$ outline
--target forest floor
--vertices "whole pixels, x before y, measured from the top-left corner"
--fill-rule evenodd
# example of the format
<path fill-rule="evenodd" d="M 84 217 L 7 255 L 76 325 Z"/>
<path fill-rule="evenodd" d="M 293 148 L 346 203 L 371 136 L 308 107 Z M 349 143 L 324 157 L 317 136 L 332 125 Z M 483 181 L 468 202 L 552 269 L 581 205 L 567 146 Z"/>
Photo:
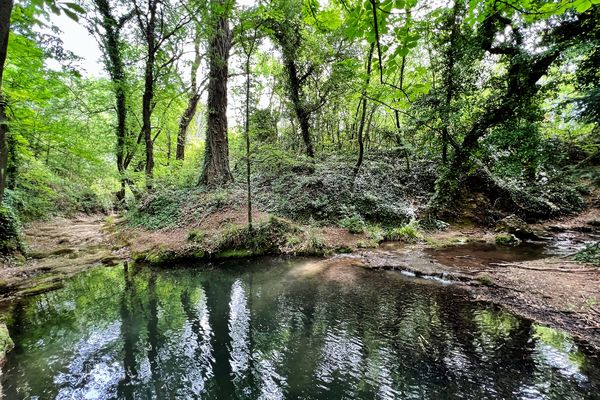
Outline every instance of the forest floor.
<path fill-rule="evenodd" d="M 361 234 L 350 234 L 345 229 L 333 227 L 319 227 L 317 234 L 329 249 L 343 248 L 354 252 L 334 255 L 322 262 L 377 269 L 398 270 L 406 274 L 464 286 L 472 295 L 474 300 L 494 303 L 505 307 L 518 314 L 550 326 L 568 331 L 596 348 L 600 348 L 600 268 L 570 260 L 571 256 L 587 243 L 598 241 L 600 231 L 593 221 L 600 221 L 600 210 L 593 208 L 577 216 L 548 222 L 535 227 L 553 238 L 544 243 L 529 243 L 513 248 L 493 245 L 495 231 L 473 226 L 452 227 L 447 230 L 428 233 L 419 243 L 411 244 L 392 242 L 383 243 L 377 248 L 360 248 L 366 237 Z M 112 265 L 129 259 L 133 253 L 159 245 L 177 249 L 189 245 L 189 227 L 154 231 L 126 228 L 113 216 L 79 216 L 72 219 L 57 219 L 29 224 L 23 233 L 28 251 L 28 261 L 19 265 L 5 263 L 0 269 L 0 297 L 7 300 L 15 296 L 32 295 L 61 287 L 64 279 L 95 265 Z M 209 235 L 217 235 L 227 225 L 245 222 L 244 210 L 230 210 L 215 214 L 202 223 L 202 229 Z M 255 212 L 254 221 L 266 221 L 268 214 Z"/>

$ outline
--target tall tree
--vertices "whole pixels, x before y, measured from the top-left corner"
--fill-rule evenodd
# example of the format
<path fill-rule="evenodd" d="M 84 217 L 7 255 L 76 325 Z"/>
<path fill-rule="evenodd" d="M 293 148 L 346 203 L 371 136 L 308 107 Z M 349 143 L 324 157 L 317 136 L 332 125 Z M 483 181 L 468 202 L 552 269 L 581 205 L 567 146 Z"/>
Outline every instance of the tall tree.
<path fill-rule="evenodd" d="M 163 63 L 156 65 L 157 58 L 162 47 L 189 23 L 195 11 L 189 10 L 182 6 L 175 11 L 169 1 L 157 0 L 147 0 L 145 6 L 141 7 L 137 0 L 133 0 L 134 9 L 140 31 L 142 34 L 146 52 L 144 67 L 144 90 L 142 98 L 142 126 L 141 131 L 145 145 L 145 165 L 146 189 L 153 189 L 154 153 L 154 139 L 152 135 L 152 115 L 155 105 L 154 100 L 156 80 L 163 69 L 170 67 L 180 56 L 173 45 L 173 54 L 169 54 Z M 178 22 L 172 22 L 175 18 Z M 186 9 L 183 13 L 182 9 Z"/>
<path fill-rule="evenodd" d="M 2 201 L 7 180 L 8 150 L 8 142 L 7 138 L 8 130 L 8 122 L 6 114 L 6 99 L 2 91 L 2 83 L 5 61 L 6 61 L 10 27 L 10 21 L 13 5 L 13 0 L 0 0 L 0 202 Z"/>
<path fill-rule="evenodd" d="M 212 30 L 208 48 L 209 66 L 208 98 L 207 105 L 208 117 L 204 161 L 199 183 L 211 186 L 224 184 L 233 180 L 229 165 L 229 156 L 227 114 L 227 97 L 228 67 L 232 38 L 229 23 L 229 13 L 234 0 L 210 0 L 210 12 L 212 23 Z"/>
<path fill-rule="evenodd" d="M 108 0 L 93 0 L 100 17 L 99 21 L 92 21 L 93 27 L 100 39 L 105 55 L 105 65 L 111 79 L 115 96 L 115 107 L 117 116 L 116 137 L 116 158 L 117 168 L 120 178 L 121 187 L 117 195 L 117 200 L 122 201 L 125 197 L 126 184 L 131 181 L 126 177 L 126 171 L 136 149 L 127 150 L 127 143 L 129 139 L 130 133 L 127 129 L 127 107 L 125 70 L 123 57 L 121 32 L 126 22 L 133 18 L 133 12 L 128 12 L 118 18 L 113 15 L 113 10 L 117 7 Z M 98 31 L 98 26 L 102 28 L 102 32 Z"/>
<path fill-rule="evenodd" d="M 194 59 L 191 66 L 191 83 L 189 91 L 189 96 L 187 106 L 183 114 L 180 119 L 177 138 L 176 155 L 176 160 L 184 160 L 185 154 L 185 147 L 188 128 L 195 114 L 200 97 L 200 91 L 197 82 L 197 75 L 201 60 L 200 46 L 201 42 L 201 33 L 198 24 L 196 26 L 194 41 Z"/>

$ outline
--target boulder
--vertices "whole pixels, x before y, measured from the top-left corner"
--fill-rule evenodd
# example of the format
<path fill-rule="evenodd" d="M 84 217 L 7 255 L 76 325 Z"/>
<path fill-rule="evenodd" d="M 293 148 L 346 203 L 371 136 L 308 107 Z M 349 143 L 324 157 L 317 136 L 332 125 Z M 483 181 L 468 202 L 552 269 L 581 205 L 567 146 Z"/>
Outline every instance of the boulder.
<path fill-rule="evenodd" d="M 496 226 L 496 232 L 504 232 L 513 235 L 517 238 L 521 240 L 538 240 L 543 239 L 535 233 L 527 223 L 520 218 L 515 215 L 509 215 L 498 222 Z"/>

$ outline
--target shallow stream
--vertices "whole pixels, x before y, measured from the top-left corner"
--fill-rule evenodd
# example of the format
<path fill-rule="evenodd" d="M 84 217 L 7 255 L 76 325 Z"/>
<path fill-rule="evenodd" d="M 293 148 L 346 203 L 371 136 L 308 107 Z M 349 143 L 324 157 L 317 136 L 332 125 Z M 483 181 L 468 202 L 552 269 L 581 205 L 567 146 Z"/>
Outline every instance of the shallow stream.
<path fill-rule="evenodd" d="M 9 329 L 16 344 L 3 368 L 2 385 L 7 399 L 237 399 L 565 399 L 600 399 L 600 359 L 576 344 L 568 335 L 533 323 L 497 309 L 469 301 L 464 292 L 450 285 L 409 278 L 393 271 L 370 271 L 345 265 L 325 264 L 317 260 L 267 258 L 250 261 L 235 261 L 209 268 L 186 266 L 158 269 L 124 270 L 123 266 L 98 268 L 72 278 L 63 289 L 22 300 L 11 307 Z"/>

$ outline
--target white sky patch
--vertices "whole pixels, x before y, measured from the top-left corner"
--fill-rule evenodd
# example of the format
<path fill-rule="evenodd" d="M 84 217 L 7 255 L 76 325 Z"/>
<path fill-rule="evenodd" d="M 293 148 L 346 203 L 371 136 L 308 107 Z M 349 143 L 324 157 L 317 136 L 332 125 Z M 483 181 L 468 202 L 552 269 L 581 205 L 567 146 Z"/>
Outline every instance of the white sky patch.
<path fill-rule="evenodd" d="M 97 42 L 84 25 L 84 21 L 77 22 L 71 19 L 64 14 L 58 15 L 50 14 L 50 23 L 59 28 L 62 33 L 58 35 L 63 42 L 64 49 L 69 51 L 82 58 L 78 64 L 81 68 L 82 74 L 87 77 L 102 77 L 107 76 L 104 70 L 104 66 L 102 60 L 102 54 Z M 60 70 L 61 66 L 59 62 L 55 60 L 48 60 L 47 64 L 50 68 Z M 46 33 L 53 33 L 46 29 L 41 30 Z"/>

